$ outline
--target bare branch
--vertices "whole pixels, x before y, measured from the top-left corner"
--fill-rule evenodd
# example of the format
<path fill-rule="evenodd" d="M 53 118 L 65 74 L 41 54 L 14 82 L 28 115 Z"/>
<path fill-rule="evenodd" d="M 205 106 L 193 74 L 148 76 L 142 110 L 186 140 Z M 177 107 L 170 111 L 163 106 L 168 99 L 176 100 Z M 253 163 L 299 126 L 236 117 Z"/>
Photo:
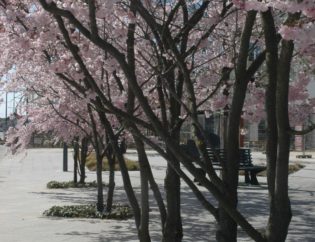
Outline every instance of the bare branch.
<path fill-rule="evenodd" d="M 96 19 L 96 11 L 95 0 L 88 0 L 89 10 L 90 27 L 91 27 L 92 38 L 94 38 L 98 36 L 98 29 Z"/>
<path fill-rule="evenodd" d="M 315 131 L 315 123 L 311 123 L 306 129 L 302 130 L 296 130 L 292 129 L 290 130 L 290 134 L 297 135 L 305 135 L 313 131 L 314 129 Z"/>

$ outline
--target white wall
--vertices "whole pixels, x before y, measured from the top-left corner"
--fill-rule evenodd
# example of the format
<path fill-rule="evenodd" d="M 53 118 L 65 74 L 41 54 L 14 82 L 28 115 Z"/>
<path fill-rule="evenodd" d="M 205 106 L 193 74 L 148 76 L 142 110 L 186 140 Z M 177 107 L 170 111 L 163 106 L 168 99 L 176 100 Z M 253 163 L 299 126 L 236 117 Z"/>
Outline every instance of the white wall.
<path fill-rule="evenodd" d="M 308 86 L 307 87 L 311 97 L 314 98 L 315 98 L 315 79 L 312 79 Z"/>

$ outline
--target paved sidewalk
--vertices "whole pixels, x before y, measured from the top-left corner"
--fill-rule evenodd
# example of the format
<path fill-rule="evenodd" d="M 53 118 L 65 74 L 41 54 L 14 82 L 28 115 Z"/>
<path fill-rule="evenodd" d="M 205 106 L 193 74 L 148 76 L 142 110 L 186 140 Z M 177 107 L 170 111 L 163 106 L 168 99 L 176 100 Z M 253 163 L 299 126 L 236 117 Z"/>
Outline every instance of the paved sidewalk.
<path fill-rule="evenodd" d="M 87 219 L 54 219 L 41 216 L 42 212 L 54 205 L 65 204 L 83 204 L 96 202 L 96 189 L 82 189 L 52 190 L 46 189 L 46 183 L 51 180 L 68 181 L 72 179 L 72 172 L 62 172 L 62 149 L 31 149 L 24 153 L 13 156 L 8 154 L 3 158 L 4 149 L 0 146 L 0 242 L 59 242 L 63 241 L 76 242 L 93 242 L 138 241 L 134 227 L 134 219 L 122 221 Z M 304 241 L 308 242 L 315 241 L 315 201 L 314 197 L 315 191 L 315 159 L 306 159 L 302 161 L 307 167 L 290 176 L 290 196 L 292 200 L 293 216 L 288 241 Z M 187 186 L 182 184 L 183 223 L 185 235 L 183 241 L 215 241 L 215 227 L 212 216 L 204 211 Z M 265 178 L 259 177 L 262 186 L 246 186 L 243 182 L 244 177 L 240 177 L 241 183 L 239 189 L 240 199 L 240 208 L 255 226 L 263 227 L 268 215 L 268 201 Z M 156 179 L 162 189 L 165 172 L 165 161 L 154 152 L 149 157 L 152 164 L 152 168 Z M 160 241 L 160 229 L 158 213 L 155 203 L 153 202 L 151 217 L 152 224 L 151 228 L 152 241 Z M 127 202 L 122 185 L 121 176 L 117 173 L 116 182 L 115 201 Z M 139 196 L 139 172 L 131 172 L 131 179 Z M 254 158 L 260 161 L 264 159 L 262 153 L 254 153 Z M 87 172 L 89 182 L 95 179 L 95 172 Z M 241 241 L 251 241 L 244 233 L 240 231 Z M 104 171 L 104 181 L 107 182 L 107 173 Z M 129 153 L 129 157 L 135 157 L 135 153 Z M 209 199 L 213 201 L 212 196 L 208 195 Z M 291 160 L 296 160 L 293 155 Z M 68 166 L 71 166 L 71 158 Z"/>

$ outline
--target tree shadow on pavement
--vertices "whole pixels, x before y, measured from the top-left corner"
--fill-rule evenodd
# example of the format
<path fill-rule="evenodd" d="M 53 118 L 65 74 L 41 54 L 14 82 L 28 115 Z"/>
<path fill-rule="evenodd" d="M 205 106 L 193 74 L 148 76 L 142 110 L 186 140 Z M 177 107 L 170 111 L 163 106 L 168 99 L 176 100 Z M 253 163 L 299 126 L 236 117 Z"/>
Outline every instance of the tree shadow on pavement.
<path fill-rule="evenodd" d="M 89 190 L 91 191 L 85 190 L 81 191 L 77 190 L 79 191 L 75 191 L 55 192 L 31 192 L 31 193 L 47 197 L 52 200 L 60 201 L 69 203 L 82 204 L 87 204 L 96 203 L 96 191 L 94 190 L 95 191 Z"/>
<path fill-rule="evenodd" d="M 203 208 L 190 189 L 186 184 L 182 183 L 181 195 L 182 213 L 182 220 L 184 232 L 184 236 L 183 241 L 192 241 L 196 242 L 211 241 L 215 241 L 216 223 L 212 215 Z M 315 227 L 315 206 L 314 191 L 301 188 L 291 188 L 289 192 L 291 198 L 292 206 L 293 216 L 287 241 L 302 241 L 311 242 L 315 241 L 315 232 L 313 228 Z M 268 218 L 268 194 L 266 184 L 262 182 L 260 186 L 248 186 L 241 182 L 239 188 L 239 209 L 254 227 L 261 230 L 265 228 Z M 113 220 L 112 222 L 104 222 L 105 230 L 98 233 L 93 233 L 81 228 L 79 231 L 68 231 L 69 235 L 74 235 L 87 237 L 95 242 L 138 241 L 133 218 L 128 220 L 120 221 Z M 47 197 L 54 200 L 68 203 L 83 204 L 95 203 L 96 199 L 96 189 L 70 189 L 59 192 L 34 192 L 32 193 Z M 151 208 L 150 217 L 150 230 L 152 241 L 161 241 L 161 229 L 159 212 L 151 192 L 150 201 Z M 114 201 L 126 204 L 128 203 L 123 187 L 117 186 L 115 190 Z M 209 192 L 203 187 L 199 187 L 206 197 L 213 205 L 217 206 L 217 202 Z M 252 241 L 243 230 L 239 227 L 239 241 Z M 102 223 L 102 220 L 95 221 L 95 220 L 84 219 L 79 221 L 85 221 L 89 223 Z M 139 199 L 140 196 L 140 188 L 135 185 L 135 191 Z M 104 192 L 106 200 L 106 188 Z"/>

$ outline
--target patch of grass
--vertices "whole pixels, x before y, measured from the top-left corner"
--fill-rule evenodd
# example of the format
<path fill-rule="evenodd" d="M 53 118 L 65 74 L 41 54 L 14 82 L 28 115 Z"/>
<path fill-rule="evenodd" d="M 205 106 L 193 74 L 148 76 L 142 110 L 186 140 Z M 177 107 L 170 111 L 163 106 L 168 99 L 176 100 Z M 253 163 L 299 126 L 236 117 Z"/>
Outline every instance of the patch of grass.
<path fill-rule="evenodd" d="M 47 183 L 47 188 L 50 189 L 59 189 L 76 188 L 95 188 L 97 187 L 97 183 L 96 181 L 81 183 L 74 183 L 73 181 L 63 182 L 53 181 L 51 181 Z M 105 186 L 105 183 L 103 183 L 103 186 Z"/>
<path fill-rule="evenodd" d="M 295 173 L 295 172 L 299 171 L 299 170 L 304 168 L 305 166 L 299 163 L 294 163 L 296 164 L 289 165 L 289 174 Z"/>
<path fill-rule="evenodd" d="M 95 171 L 96 169 L 96 157 L 95 153 L 91 153 L 87 158 L 86 163 L 86 167 L 91 171 Z M 132 160 L 125 157 L 125 160 L 127 168 L 130 171 L 134 171 L 139 170 L 139 165 L 138 161 Z M 102 168 L 103 166 L 103 171 L 107 171 L 109 170 L 109 166 L 108 161 L 106 158 L 104 158 Z M 117 160 L 116 159 L 115 166 L 115 171 L 119 171 L 120 169 L 119 165 Z"/>
<path fill-rule="evenodd" d="M 296 172 L 305 167 L 305 166 L 299 163 L 295 163 L 293 164 L 289 164 L 289 174 L 292 174 Z M 263 171 L 257 174 L 259 176 L 265 176 L 266 178 L 267 174 L 267 171 L 265 171 L 267 170 Z"/>
<path fill-rule="evenodd" d="M 88 205 L 78 205 L 58 206 L 54 206 L 47 210 L 43 212 L 44 217 L 45 216 L 59 217 L 68 218 L 92 218 L 107 219 L 124 220 L 132 217 L 133 215 L 131 209 L 128 205 L 114 204 L 113 203 L 112 210 L 110 213 L 103 212 L 103 213 L 98 212 L 96 208 L 96 205 L 92 204 Z"/>

